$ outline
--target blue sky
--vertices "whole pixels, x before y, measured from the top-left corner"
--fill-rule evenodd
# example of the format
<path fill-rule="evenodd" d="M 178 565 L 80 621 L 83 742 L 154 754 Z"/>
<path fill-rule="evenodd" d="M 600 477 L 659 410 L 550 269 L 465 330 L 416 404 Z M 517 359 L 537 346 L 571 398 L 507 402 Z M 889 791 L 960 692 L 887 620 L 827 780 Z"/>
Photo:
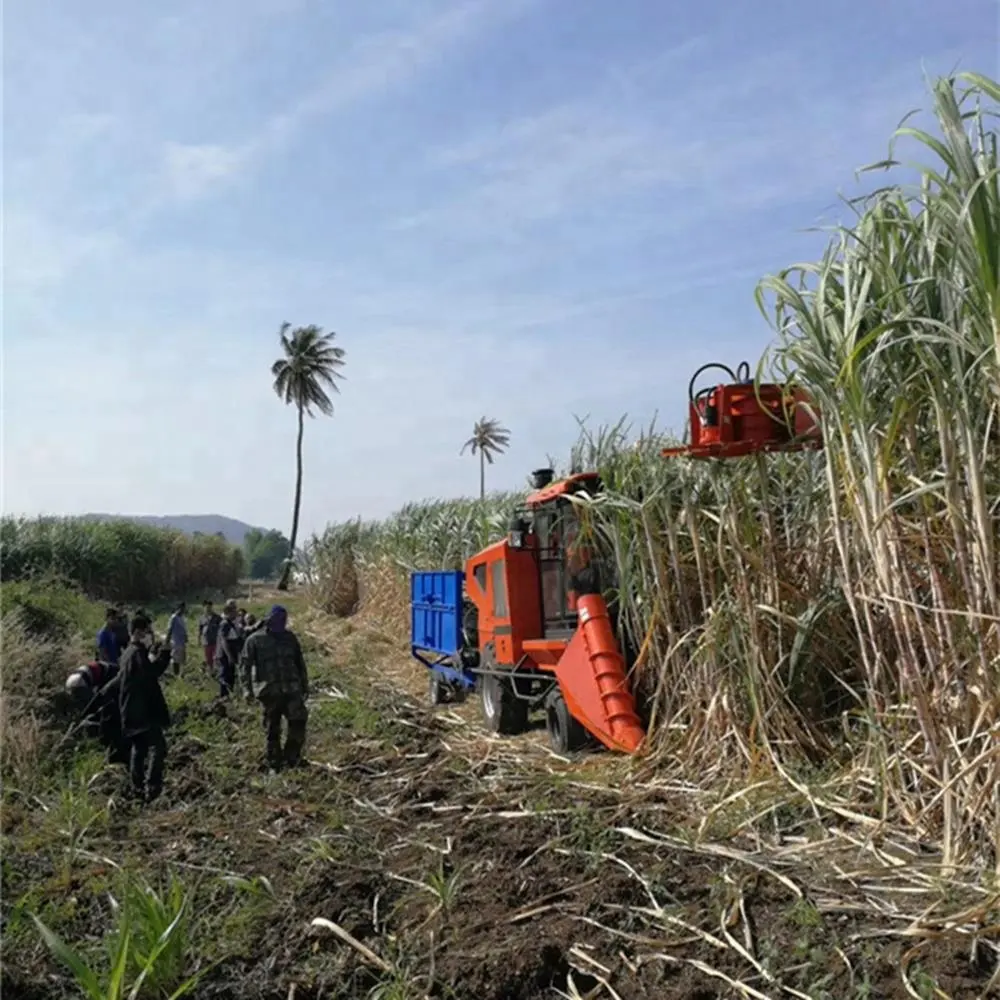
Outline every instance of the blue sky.
<path fill-rule="evenodd" d="M 307 426 L 304 519 L 307 534 L 345 516 L 381 516 L 411 499 L 473 492 L 479 468 L 458 451 L 479 415 L 495 416 L 512 430 L 512 448 L 490 471 L 490 486 L 514 487 L 549 454 L 564 455 L 576 435 L 575 414 L 599 424 L 622 416 L 683 430 L 687 378 L 705 360 L 756 361 L 771 335 L 752 298 L 761 275 L 819 253 L 825 238 L 806 229 L 836 214 L 838 193 L 853 192 L 855 168 L 883 157 L 892 131 L 906 111 L 929 104 L 924 75 L 971 68 L 997 77 L 1000 24 L 996 0 L 831 0 L 813 8 L 786 0 L 716 3 L 686 0 L 386 0 L 366 4 L 308 0 L 179 0 L 167 7 L 121 0 L 9 4 L 5 11 L 3 508 L 7 512 L 222 513 L 288 531 L 293 484 L 295 420 L 273 395 L 268 374 L 282 320 L 335 330 L 348 358 L 336 416 Z"/>

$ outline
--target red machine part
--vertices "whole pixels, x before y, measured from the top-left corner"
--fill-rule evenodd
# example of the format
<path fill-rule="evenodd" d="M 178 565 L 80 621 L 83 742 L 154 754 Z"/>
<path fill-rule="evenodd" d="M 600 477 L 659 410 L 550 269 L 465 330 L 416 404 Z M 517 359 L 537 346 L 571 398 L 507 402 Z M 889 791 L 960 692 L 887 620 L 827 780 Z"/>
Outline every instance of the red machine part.
<path fill-rule="evenodd" d="M 594 736 L 610 749 L 634 754 L 639 748 L 646 736 L 635 710 L 635 702 L 628 685 L 624 662 L 617 643 L 603 598 L 597 595 L 586 595 L 578 598 L 577 603 L 579 626 L 556 664 L 555 671 L 563 696 L 572 715 Z"/>
<path fill-rule="evenodd" d="M 664 457 L 733 458 L 756 453 L 799 450 L 822 447 L 821 431 L 815 417 L 808 411 L 812 401 L 804 391 L 773 383 L 755 384 L 751 378 L 748 363 L 742 362 L 736 373 L 721 363 L 710 363 L 697 370 L 689 385 L 691 441 L 689 445 L 664 449 L 661 453 Z M 695 391 L 695 384 L 700 374 L 709 368 L 720 368 L 730 376 L 730 382 Z"/>
<path fill-rule="evenodd" d="M 579 489 L 599 483 L 599 473 L 591 471 L 573 474 L 564 479 L 549 484 L 528 495 L 525 501 L 527 507 L 537 507 L 574 492 Z"/>
<path fill-rule="evenodd" d="M 629 687 L 624 662 L 602 597 L 593 594 L 578 597 L 575 601 L 579 626 L 570 638 L 539 638 L 542 632 L 541 601 L 535 543 L 515 549 L 504 539 L 479 552 L 466 565 L 466 591 L 479 610 L 478 626 L 481 649 L 492 643 L 498 665 L 555 676 L 571 715 L 604 745 L 612 749 L 634 754 L 645 737 Z"/>

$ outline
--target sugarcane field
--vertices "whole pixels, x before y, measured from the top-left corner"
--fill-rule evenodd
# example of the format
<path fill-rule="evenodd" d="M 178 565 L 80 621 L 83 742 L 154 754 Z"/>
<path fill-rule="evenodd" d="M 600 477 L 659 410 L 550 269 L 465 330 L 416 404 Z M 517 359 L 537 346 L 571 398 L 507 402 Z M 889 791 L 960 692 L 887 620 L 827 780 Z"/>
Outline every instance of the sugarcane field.
<path fill-rule="evenodd" d="M 122 8 L 119 37 L 86 34 L 75 12 L 16 14 L 24 38 L 87 36 L 71 141 L 115 144 L 116 123 L 133 100 L 187 118 L 225 82 L 228 109 L 239 85 L 273 116 L 256 136 L 231 146 L 169 140 L 169 164 L 116 230 L 79 238 L 45 260 L 40 226 L 11 270 L 15 309 L 32 318 L 37 375 L 20 368 L 30 339 L 9 320 L 6 493 L 0 532 L 0 992 L 9 1000 L 1000 1000 L 1000 80 L 965 69 L 925 77 L 919 125 L 897 74 L 870 106 L 832 93 L 814 114 L 851 114 L 865 131 L 848 158 L 867 184 L 797 264 L 777 235 L 801 230 L 852 181 L 833 134 L 785 135 L 800 200 L 778 179 L 715 193 L 719 217 L 752 196 L 776 241 L 738 265 L 754 274 L 732 308 L 767 327 L 768 344 L 693 333 L 664 353 L 621 332 L 630 302 L 656 296 L 638 280 L 600 305 L 559 299 L 588 253 L 642 270 L 627 231 L 650 225 L 642 186 L 736 177 L 716 157 L 757 157 L 765 140 L 749 133 L 692 142 L 691 159 L 654 164 L 652 136 L 629 117 L 721 28 L 608 73 L 607 117 L 585 118 L 577 97 L 419 156 L 406 150 L 407 119 L 479 123 L 492 74 L 539 100 L 580 69 L 571 52 L 642 52 L 665 12 L 637 0 L 634 23 L 584 4 L 556 19 L 544 3 L 414 4 L 404 31 L 388 12 L 258 1 L 151 20 Z M 462 335 L 434 341 L 431 292 L 383 293 L 360 282 L 358 312 L 397 337 L 367 354 L 361 329 L 269 324 L 276 286 L 309 309 L 371 250 L 383 271 L 413 271 L 482 223 L 496 275 L 488 300 L 447 298 Z M 340 257 L 254 267 L 236 284 L 223 260 L 264 237 L 245 235 L 271 212 L 297 241 L 316 214 L 285 181 L 273 207 L 253 201 L 307 120 L 345 118 L 395 89 L 398 107 L 349 126 L 348 155 L 295 164 L 303 185 L 345 185 L 324 240 L 352 244 Z M 96 334 L 97 355 L 55 340 L 71 295 L 47 290 L 88 266 L 110 268 L 108 307 L 89 283 L 80 301 L 139 331 L 141 306 L 152 323 L 142 349 Z M 201 281 L 227 289 L 182 330 L 260 311 L 266 344 L 234 339 L 156 339 L 172 295 Z M 530 258 L 530 318 L 514 318 L 512 263 L 557 218 L 581 256 Z M 272 492 L 291 534 L 216 515 L 51 514 L 53 495 L 80 509 L 228 509 L 266 524 Z M 87 111 L 103 45 L 128 54 L 136 90 L 117 85 L 107 115 Z M 285 110 L 241 60 L 278 90 L 341 47 L 348 65 Z M 167 204 L 178 217 L 145 276 L 114 254 L 145 239 Z M 403 212 L 405 186 L 380 187 L 404 169 L 421 204 L 363 239 L 349 229 L 378 205 Z M 456 169 L 477 180 L 479 196 L 434 203 L 421 173 Z M 635 186 L 614 213 L 570 216 L 570 193 L 587 203 L 611 175 Z M 201 69 L 171 96 L 150 68 L 179 46 Z M 752 59 L 790 106 L 798 99 L 781 74 L 811 71 L 807 46 L 792 62 Z M 447 60 L 481 34 L 497 42 L 478 73 L 454 77 Z M 87 390 L 46 430 L 29 413 L 55 412 L 74 370 L 89 372 Z M 401 247 L 432 223 L 457 227 L 409 257 Z M 74 96 L 51 66 L 32 92 Z M 572 407 L 601 415 L 546 426 L 541 416 Z M 78 420 L 95 442 L 93 458 L 72 457 Z M 95 215 L 135 191 L 111 181 Z M 728 308 L 725 292 L 706 290 L 697 310 Z M 52 193 L 70 184 L 65 163 L 44 182 Z M 955 41 L 940 21 L 943 53 L 975 51 Z M 719 220 L 711 256 L 738 232 Z M 548 354 L 546 322 L 569 329 Z M 620 399 L 635 401 L 629 416 L 605 418 Z M 474 340 L 493 317 L 496 348 Z M 671 120 L 696 128 L 675 98 Z M 108 150 L 73 165 L 95 172 Z M 181 275 L 182 244 L 200 247 Z M 31 175 L 15 156 L 14 186 Z"/>

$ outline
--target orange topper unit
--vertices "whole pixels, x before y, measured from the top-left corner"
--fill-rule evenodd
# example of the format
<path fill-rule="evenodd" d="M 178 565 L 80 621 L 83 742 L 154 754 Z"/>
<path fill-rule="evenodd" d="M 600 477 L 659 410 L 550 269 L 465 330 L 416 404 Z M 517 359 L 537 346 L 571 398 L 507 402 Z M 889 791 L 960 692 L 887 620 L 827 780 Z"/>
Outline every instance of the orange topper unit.
<path fill-rule="evenodd" d="M 772 383 L 756 384 L 751 378 L 748 364 L 744 361 L 735 372 L 723 364 L 711 363 L 698 368 L 689 385 L 690 443 L 685 446 L 663 449 L 663 457 L 732 458 L 763 452 L 798 450 L 821 447 L 820 431 L 809 398 L 803 391 Z M 730 377 L 730 382 L 695 390 L 697 379 L 705 371 L 712 368 L 723 369 Z"/>

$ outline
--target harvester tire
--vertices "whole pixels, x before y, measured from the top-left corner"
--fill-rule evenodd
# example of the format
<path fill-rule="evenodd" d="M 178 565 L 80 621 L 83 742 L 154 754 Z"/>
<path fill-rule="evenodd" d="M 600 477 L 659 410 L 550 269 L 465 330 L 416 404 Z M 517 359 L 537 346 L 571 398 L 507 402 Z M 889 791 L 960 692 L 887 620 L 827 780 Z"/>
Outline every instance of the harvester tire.
<path fill-rule="evenodd" d="M 504 735 L 515 735 L 521 733 L 527 728 L 528 716 L 528 707 L 526 702 L 519 699 L 514 691 L 510 680 L 493 674 L 486 674 L 481 678 L 481 704 L 483 717 L 488 731 Z"/>
<path fill-rule="evenodd" d="M 565 754 L 582 750 L 590 741 L 589 735 L 581 723 L 572 716 L 561 692 L 557 686 L 546 699 L 546 724 L 551 746 L 558 753 Z"/>
<path fill-rule="evenodd" d="M 492 643 L 488 643 L 481 652 L 480 665 L 486 672 L 480 678 L 479 684 L 481 709 L 486 727 L 490 732 L 506 735 L 515 735 L 524 731 L 528 724 L 528 703 L 517 697 L 511 678 L 498 675 L 495 651 Z"/>
<path fill-rule="evenodd" d="M 446 702 L 448 698 L 447 684 L 440 675 L 432 668 L 429 672 L 429 698 L 431 706 L 438 706 Z"/>

